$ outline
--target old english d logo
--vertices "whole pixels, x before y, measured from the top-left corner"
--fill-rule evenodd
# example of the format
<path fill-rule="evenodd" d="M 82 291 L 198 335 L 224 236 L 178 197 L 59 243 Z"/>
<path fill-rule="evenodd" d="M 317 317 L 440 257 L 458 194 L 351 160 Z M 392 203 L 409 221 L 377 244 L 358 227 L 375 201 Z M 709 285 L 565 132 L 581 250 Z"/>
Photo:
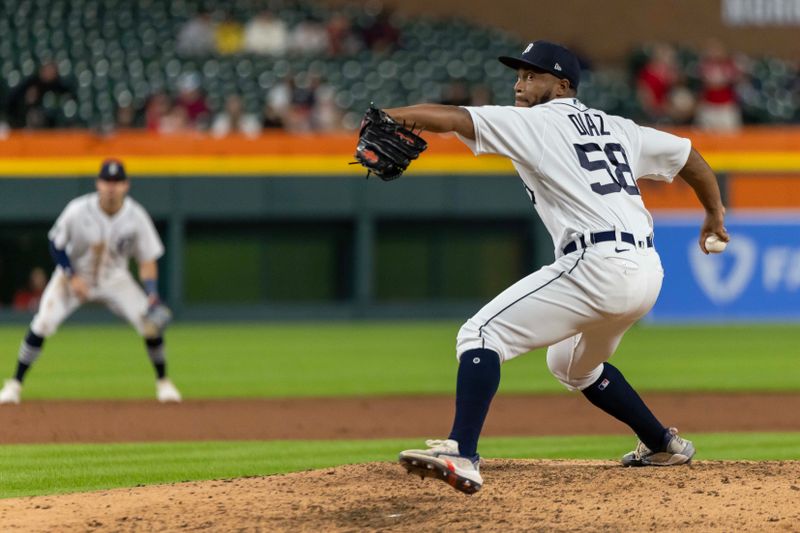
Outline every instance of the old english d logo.
<path fill-rule="evenodd" d="M 732 236 L 725 253 L 704 255 L 700 250 L 696 241 L 690 242 L 688 255 L 692 271 L 698 284 L 711 301 L 717 304 L 725 304 L 736 300 L 743 292 L 752 278 L 755 269 L 757 257 L 757 246 L 751 239 L 741 236 Z"/>

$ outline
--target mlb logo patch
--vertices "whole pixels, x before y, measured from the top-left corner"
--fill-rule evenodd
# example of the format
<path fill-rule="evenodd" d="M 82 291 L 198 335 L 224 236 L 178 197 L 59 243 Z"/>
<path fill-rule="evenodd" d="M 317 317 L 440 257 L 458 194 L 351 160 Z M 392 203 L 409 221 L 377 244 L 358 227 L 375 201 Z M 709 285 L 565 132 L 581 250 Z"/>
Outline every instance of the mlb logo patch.
<path fill-rule="evenodd" d="M 610 381 L 606 378 L 604 378 L 602 382 L 598 385 L 598 389 L 602 391 L 603 390 L 605 390 L 610 383 Z"/>

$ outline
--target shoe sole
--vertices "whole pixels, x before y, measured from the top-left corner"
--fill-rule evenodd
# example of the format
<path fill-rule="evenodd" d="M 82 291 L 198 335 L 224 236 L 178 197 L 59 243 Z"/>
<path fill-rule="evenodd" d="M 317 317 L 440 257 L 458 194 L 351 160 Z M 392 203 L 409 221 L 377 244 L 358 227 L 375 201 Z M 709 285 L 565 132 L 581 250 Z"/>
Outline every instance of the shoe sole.
<path fill-rule="evenodd" d="M 688 456 L 681 454 L 673 454 L 670 458 L 665 461 L 653 462 L 648 462 L 640 460 L 633 460 L 629 463 L 622 462 L 622 467 L 640 467 L 653 466 L 657 467 L 668 466 L 690 465 L 694 454 L 693 452 L 692 455 Z"/>
<path fill-rule="evenodd" d="M 622 466 L 625 468 L 655 467 L 679 466 L 684 465 L 691 465 L 693 459 L 689 458 L 688 461 L 685 457 L 681 457 L 680 460 L 671 461 L 664 463 L 649 463 L 638 461 L 640 462 L 632 462 L 627 464 L 623 463 Z"/>
<path fill-rule="evenodd" d="M 429 477 L 441 480 L 453 487 L 455 489 L 465 494 L 470 495 L 474 494 L 480 490 L 482 485 L 474 481 L 461 476 L 438 461 L 432 458 L 408 457 L 401 456 L 399 459 L 400 464 L 407 470 L 408 474 L 414 474 L 419 475 L 422 479 Z"/>

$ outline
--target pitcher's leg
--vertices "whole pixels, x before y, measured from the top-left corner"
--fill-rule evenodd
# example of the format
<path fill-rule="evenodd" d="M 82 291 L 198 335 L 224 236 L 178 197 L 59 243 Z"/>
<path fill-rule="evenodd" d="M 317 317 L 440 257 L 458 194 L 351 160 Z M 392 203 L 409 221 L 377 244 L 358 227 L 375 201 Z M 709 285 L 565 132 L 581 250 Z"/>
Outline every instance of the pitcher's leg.
<path fill-rule="evenodd" d="M 474 349 L 463 353 L 460 358 L 457 377 L 455 417 L 449 438 L 458 442 L 460 453 L 465 456 L 472 457 L 477 454 L 477 443 L 492 400 L 498 388 L 500 380 L 500 356 L 496 352 L 486 349 Z"/>
<path fill-rule="evenodd" d="M 450 438 L 458 442 L 461 454 L 471 457 L 477 454 L 477 444 L 482 427 L 500 380 L 500 365 L 503 361 L 574 334 L 585 318 L 591 315 L 591 306 L 583 298 L 583 291 L 576 290 L 569 273 L 579 261 L 579 257 L 566 259 L 539 270 L 508 288 L 464 324 L 458 334 L 457 345 L 459 364 L 456 397 L 456 414 Z"/>
<path fill-rule="evenodd" d="M 601 318 L 582 288 L 573 277 L 581 267 L 581 255 L 574 257 L 563 257 L 554 264 L 547 266 L 519 281 L 504 291 L 481 309 L 460 328 L 457 340 L 457 354 L 479 348 L 492 350 L 500 354 L 502 362 L 537 348 L 551 345 L 576 334 L 585 326 Z"/>
<path fill-rule="evenodd" d="M 611 357 L 631 323 L 627 322 L 615 323 L 609 322 L 552 346 L 548 350 L 547 359 L 548 367 L 555 377 L 571 390 L 580 390 L 589 401 L 600 409 L 628 425 L 647 446 L 654 450 L 662 448 L 668 438 L 668 431 L 656 418 L 618 369 L 606 361 Z"/>

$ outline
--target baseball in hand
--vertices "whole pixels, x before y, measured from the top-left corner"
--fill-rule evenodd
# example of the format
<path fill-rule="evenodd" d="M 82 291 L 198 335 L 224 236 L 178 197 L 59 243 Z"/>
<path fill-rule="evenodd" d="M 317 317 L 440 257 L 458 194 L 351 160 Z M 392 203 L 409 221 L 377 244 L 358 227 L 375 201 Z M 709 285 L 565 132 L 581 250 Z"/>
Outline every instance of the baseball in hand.
<path fill-rule="evenodd" d="M 723 252 L 726 248 L 727 244 L 725 241 L 720 240 L 718 236 L 714 234 L 710 234 L 705 240 L 705 247 L 709 253 L 719 253 Z"/>

